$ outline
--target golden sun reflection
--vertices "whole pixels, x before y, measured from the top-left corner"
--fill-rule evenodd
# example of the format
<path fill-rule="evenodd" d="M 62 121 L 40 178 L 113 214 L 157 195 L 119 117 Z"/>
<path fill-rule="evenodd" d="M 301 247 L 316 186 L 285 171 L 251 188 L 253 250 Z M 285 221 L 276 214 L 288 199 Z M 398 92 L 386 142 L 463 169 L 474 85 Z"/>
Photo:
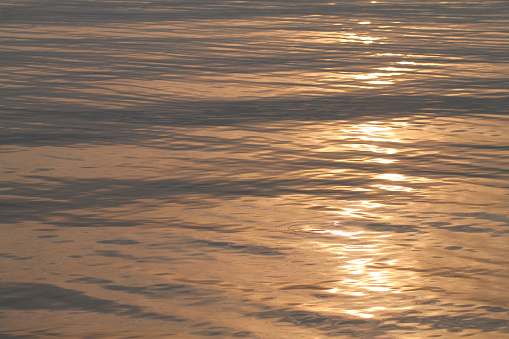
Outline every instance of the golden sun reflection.
<path fill-rule="evenodd" d="M 369 218 L 372 219 L 384 219 L 388 217 L 373 212 L 369 210 L 383 207 L 384 205 L 379 203 L 375 203 L 368 201 L 349 201 L 349 207 L 343 207 L 339 210 L 335 212 L 339 215 L 345 217 L 349 217 L 363 219 Z M 359 232 L 354 234 L 360 234 Z"/>
<path fill-rule="evenodd" d="M 355 148 L 360 151 L 367 151 L 377 153 L 394 154 L 399 152 L 397 149 L 391 148 L 378 147 L 378 146 L 366 144 L 353 144 L 348 147 Z"/>
<path fill-rule="evenodd" d="M 357 80 L 369 80 L 371 81 L 367 81 L 367 83 L 374 84 L 392 84 L 393 82 L 394 81 L 388 80 L 371 80 L 372 79 L 378 79 L 382 77 L 389 77 L 403 74 L 401 73 L 394 73 L 396 72 L 386 73 L 374 72 L 372 73 L 368 73 L 356 75 L 352 75 L 352 79 L 353 78 Z"/>
<path fill-rule="evenodd" d="M 369 84 L 393 84 L 393 82 L 391 81 L 368 81 Z"/>
<path fill-rule="evenodd" d="M 359 40 L 363 43 L 366 44 L 370 44 L 374 42 L 375 41 L 380 40 L 380 38 L 376 38 L 367 36 L 358 36 L 357 34 L 353 33 L 347 33 L 344 35 L 351 39 L 355 40 Z"/>
<path fill-rule="evenodd" d="M 364 36 L 359 35 L 356 33 L 347 32 L 349 33 L 341 32 L 315 32 L 316 35 L 313 36 L 313 39 L 321 43 L 331 44 L 334 43 L 357 43 L 370 44 L 382 39 L 378 37 Z M 304 39 L 309 39 L 309 35 L 304 37 L 294 37 L 295 40 L 301 41 Z"/>
<path fill-rule="evenodd" d="M 364 318 L 370 318 L 375 317 L 373 316 L 375 315 L 368 312 L 373 312 L 385 310 L 387 308 L 383 307 L 372 307 L 362 310 L 345 310 L 345 313 L 352 315 L 357 316 Z"/>
<path fill-rule="evenodd" d="M 409 178 L 404 176 L 400 174 L 395 174 L 385 173 L 383 174 L 377 175 L 376 178 L 388 180 L 393 181 L 400 181 L 409 180 Z"/>
<path fill-rule="evenodd" d="M 385 173 L 381 174 L 375 176 L 377 177 L 374 178 L 392 181 L 399 181 L 418 182 L 429 182 L 433 180 L 426 178 L 422 177 L 406 176 L 400 174 L 390 173 Z"/>
<path fill-rule="evenodd" d="M 334 212 L 343 217 L 347 217 L 359 219 L 385 219 L 388 217 L 373 212 L 371 211 L 367 211 L 366 208 L 382 207 L 384 205 L 377 206 L 355 205 L 355 204 L 350 207 L 343 207 L 338 211 Z M 369 191 L 369 189 L 364 189 L 361 191 Z"/>
<path fill-rule="evenodd" d="M 352 137 L 356 137 L 358 140 L 369 141 L 377 141 L 398 142 L 402 142 L 400 138 L 396 137 L 397 128 L 406 127 L 407 124 L 404 122 L 393 122 L 389 124 L 384 124 L 383 122 L 375 121 L 370 121 L 372 122 L 352 126 L 341 131 L 351 134 Z"/>
<path fill-rule="evenodd" d="M 380 203 L 375 203 L 365 200 L 361 201 L 358 201 L 358 204 L 353 206 L 359 206 L 367 208 L 376 208 L 383 207 L 384 205 Z M 356 201 L 351 201 L 354 202 Z"/>
<path fill-rule="evenodd" d="M 364 233 L 364 231 L 351 232 L 338 230 L 315 230 L 311 229 L 310 231 L 312 231 L 316 233 L 320 233 L 336 235 L 350 237 L 354 235 L 356 235 Z"/>
<path fill-rule="evenodd" d="M 378 68 L 378 70 L 389 71 L 397 72 L 406 71 L 412 71 L 412 69 L 406 68 L 388 67 L 380 67 L 382 68 Z M 401 74 L 399 73 L 392 73 L 395 74 Z"/>
<path fill-rule="evenodd" d="M 404 191 L 408 192 L 413 191 L 413 189 L 408 187 L 401 186 L 395 185 L 390 185 L 374 184 L 376 185 L 371 185 L 371 187 L 375 187 L 379 188 L 383 190 L 392 191 Z"/>
<path fill-rule="evenodd" d="M 356 301 L 353 301 L 350 308 L 340 310 L 340 312 L 350 315 L 363 318 L 373 318 L 380 312 L 387 310 L 387 306 L 382 302 L 367 304 L 362 301 L 366 296 L 374 294 L 379 295 L 401 294 L 404 290 L 399 281 L 410 277 L 403 277 L 393 268 L 398 265 L 398 260 L 390 258 L 390 254 L 394 249 L 384 240 L 393 235 L 387 234 L 373 234 L 369 232 L 355 232 L 357 236 L 351 236 L 344 233 L 338 234 L 351 239 L 346 243 L 327 248 L 339 257 L 347 260 L 337 268 L 346 277 L 338 282 L 337 286 L 326 289 L 328 293 L 360 298 Z M 373 204 L 367 201 L 357 201 L 361 204 L 378 208 L 378 204 Z"/>
<path fill-rule="evenodd" d="M 363 161 L 368 162 L 374 162 L 384 164 L 389 164 L 399 161 L 395 159 L 393 159 L 375 158 L 373 159 L 368 159 Z"/>

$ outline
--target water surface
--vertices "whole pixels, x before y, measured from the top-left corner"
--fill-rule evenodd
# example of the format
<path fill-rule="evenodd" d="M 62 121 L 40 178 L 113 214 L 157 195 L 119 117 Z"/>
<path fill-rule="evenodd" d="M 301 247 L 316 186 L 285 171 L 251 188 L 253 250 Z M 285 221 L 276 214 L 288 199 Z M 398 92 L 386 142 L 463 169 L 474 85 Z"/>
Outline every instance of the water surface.
<path fill-rule="evenodd" d="M 506 1 L 359 1 L 340 2 L 296 1 L 34 1 L 5 1 L 0 5 L 1 33 L 2 203 L 0 303 L 1 336 L 7 338 L 354 338 L 505 338 L 509 337 L 508 202 L 509 123 L 507 115 L 508 7 Z"/>

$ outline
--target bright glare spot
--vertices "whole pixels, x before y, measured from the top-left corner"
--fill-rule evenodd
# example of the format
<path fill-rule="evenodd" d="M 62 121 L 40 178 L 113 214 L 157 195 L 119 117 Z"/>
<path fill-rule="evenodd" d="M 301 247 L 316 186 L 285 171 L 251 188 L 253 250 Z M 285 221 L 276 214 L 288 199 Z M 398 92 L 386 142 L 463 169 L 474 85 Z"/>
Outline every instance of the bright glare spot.
<path fill-rule="evenodd" d="M 356 188 L 352 188 L 351 191 L 371 191 L 370 189 L 358 187 L 354 187 Z"/>
<path fill-rule="evenodd" d="M 353 284 L 357 283 L 357 280 L 349 279 L 345 279 L 343 282 L 343 283 L 348 284 Z"/>
<path fill-rule="evenodd" d="M 350 232 L 335 230 L 322 230 L 318 231 L 317 229 L 316 233 L 329 233 L 335 235 L 350 237 L 351 236 L 361 234 L 365 232 L 363 231 L 354 232 Z"/>
<path fill-rule="evenodd" d="M 387 131 L 391 130 L 391 128 L 389 127 L 381 127 L 369 125 L 362 124 L 364 125 L 359 125 L 360 130 L 364 133 L 366 134 L 373 135 L 377 135 L 378 132 Z"/>
<path fill-rule="evenodd" d="M 385 67 L 381 68 L 377 68 L 378 70 L 391 71 L 410 71 L 413 69 L 405 68 L 389 67 Z"/>
<path fill-rule="evenodd" d="M 396 174 L 384 173 L 386 174 L 381 174 L 376 176 L 376 178 L 388 180 L 395 181 L 400 181 L 407 180 L 408 178 L 400 174 Z"/>
<path fill-rule="evenodd" d="M 327 291 L 331 293 L 335 293 L 339 291 L 339 289 L 337 288 L 333 288 L 328 290 Z"/>
<path fill-rule="evenodd" d="M 372 248 L 354 248 L 348 247 L 343 249 L 345 250 L 343 251 L 354 252 L 371 252 L 376 250 Z"/>
<path fill-rule="evenodd" d="M 391 289 L 387 287 L 369 287 L 368 286 L 364 287 L 364 288 L 371 291 L 382 292 L 390 291 Z"/>
<path fill-rule="evenodd" d="M 378 185 L 370 185 L 373 187 L 377 187 L 384 190 L 393 191 L 404 191 L 408 192 L 412 191 L 412 189 L 407 187 L 400 186 L 384 185 L 376 184 Z"/>
<path fill-rule="evenodd" d="M 317 40 L 324 43 L 352 42 L 373 43 L 374 41 L 381 40 L 381 38 L 372 37 L 366 36 L 360 36 L 354 33 L 349 33 L 329 32 L 316 37 Z M 333 24 L 336 25 L 343 25 L 341 24 Z"/>
<path fill-rule="evenodd" d="M 388 149 L 374 149 L 373 152 L 380 153 L 393 154 L 398 152 L 398 150 L 394 149 L 386 148 Z"/>
<path fill-rule="evenodd" d="M 364 141 L 377 141 L 394 142 L 399 142 L 399 140 L 395 140 L 387 138 L 383 138 L 377 137 L 379 138 L 373 137 L 368 137 L 364 136 L 359 138 Z"/>
<path fill-rule="evenodd" d="M 353 77 L 360 80 L 370 79 L 374 79 L 378 78 L 378 76 L 374 74 L 367 74 L 363 75 L 358 75 Z"/>
<path fill-rule="evenodd" d="M 366 294 L 367 293 L 359 292 L 347 292 L 349 293 L 345 293 L 345 294 L 353 296 L 365 296 Z"/>
<path fill-rule="evenodd" d="M 398 149 L 388 148 L 381 148 L 374 145 L 364 144 L 351 144 L 353 145 L 349 145 L 349 147 L 360 149 L 364 151 L 370 151 L 375 153 L 379 153 L 392 154 L 398 153 Z M 362 139 L 362 137 L 358 139 Z"/>
<path fill-rule="evenodd" d="M 380 40 L 380 38 L 366 37 L 356 37 L 359 39 L 365 41 L 369 41 L 369 43 L 374 42 L 372 41 Z"/>
<path fill-rule="evenodd" d="M 345 310 L 346 313 L 349 314 L 357 316 L 364 318 L 372 318 L 373 316 L 372 314 L 362 313 L 356 310 Z"/>
<path fill-rule="evenodd" d="M 398 160 L 391 159 L 387 159 L 377 158 L 375 159 L 369 159 L 364 161 L 367 162 L 373 162 L 385 164 L 388 164 L 396 162 Z"/>
<path fill-rule="evenodd" d="M 354 259 L 347 262 L 353 264 L 358 265 L 363 265 L 372 262 L 372 259 L 366 258 L 362 258 L 364 259 Z M 353 246 L 374 246 L 372 245 L 350 245 Z"/>
<path fill-rule="evenodd" d="M 384 204 L 377 203 L 373 203 L 369 201 L 361 201 L 362 206 L 364 207 L 371 208 L 376 208 L 384 206 L 382 205 Z"/>
<path fill-rule="evenodd" d="M 370 81 L 367 83 L 374 84 L 393 84 L 393 82 L 389 81 Z"/>
<path fill-rule="evenodd" d="M 392 123 L 398 126 L 402 126 L 404 127 L 408 126 L 408 123 L 407 122 L 394 122 Z"/>
<path fill-rule="evenodd" d="M 376 55 L 383 56 L 404 56 L 403 54 L 391 53 L 379 53 Z"/>
<path fill-rule="evenodd" d="M 359 24 L 371 24 L 371 22 L 369 21 L 362 21 L 364 22 L 359 22 Z"/>
<path fill-rule="evenodd" d="M 342 211 L 336 213 L 342 214 L 341 215 L 360 218 L 365 218 L 364 216 L 360 215 L 359 214 L 360 209 L 348 208 L 343 208 Z"/>

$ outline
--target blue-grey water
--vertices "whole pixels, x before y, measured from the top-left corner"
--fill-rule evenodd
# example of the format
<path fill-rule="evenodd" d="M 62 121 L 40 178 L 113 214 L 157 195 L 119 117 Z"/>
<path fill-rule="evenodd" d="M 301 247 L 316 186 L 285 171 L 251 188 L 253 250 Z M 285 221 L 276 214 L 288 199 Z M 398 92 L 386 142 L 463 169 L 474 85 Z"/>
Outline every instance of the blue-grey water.
<path fill-rule="evenodd" d="M 503 0 L 472 1 L 402 0 L 363 1 L 259 0 L 5 0 L 0 3 L 0 117 L 1 121 L 0 338 L 257 338 L 280 339 L 361 338 L 509 338 L 509 2 Z"/>

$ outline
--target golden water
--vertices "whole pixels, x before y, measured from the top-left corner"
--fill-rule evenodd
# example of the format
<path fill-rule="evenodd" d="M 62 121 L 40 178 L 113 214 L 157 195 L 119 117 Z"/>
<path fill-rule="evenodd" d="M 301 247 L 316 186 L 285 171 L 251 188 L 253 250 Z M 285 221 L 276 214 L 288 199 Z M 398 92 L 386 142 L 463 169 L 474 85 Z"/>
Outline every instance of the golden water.
<path fill-rule="evenodd" d="M 2 217 L 0 259 L 0 336 L 7 338 L 237 338 L 509 338 L 508 195 L 509 124 L 507 117 L 507 5 L 502 1 L 351 1 L 346 3 L 239 1 L 58 1 L 34 2 L 22 0 L 0 4 L 5 20 L 0 24 L 5 58 L 0 63 L 2 76 Z"/>

